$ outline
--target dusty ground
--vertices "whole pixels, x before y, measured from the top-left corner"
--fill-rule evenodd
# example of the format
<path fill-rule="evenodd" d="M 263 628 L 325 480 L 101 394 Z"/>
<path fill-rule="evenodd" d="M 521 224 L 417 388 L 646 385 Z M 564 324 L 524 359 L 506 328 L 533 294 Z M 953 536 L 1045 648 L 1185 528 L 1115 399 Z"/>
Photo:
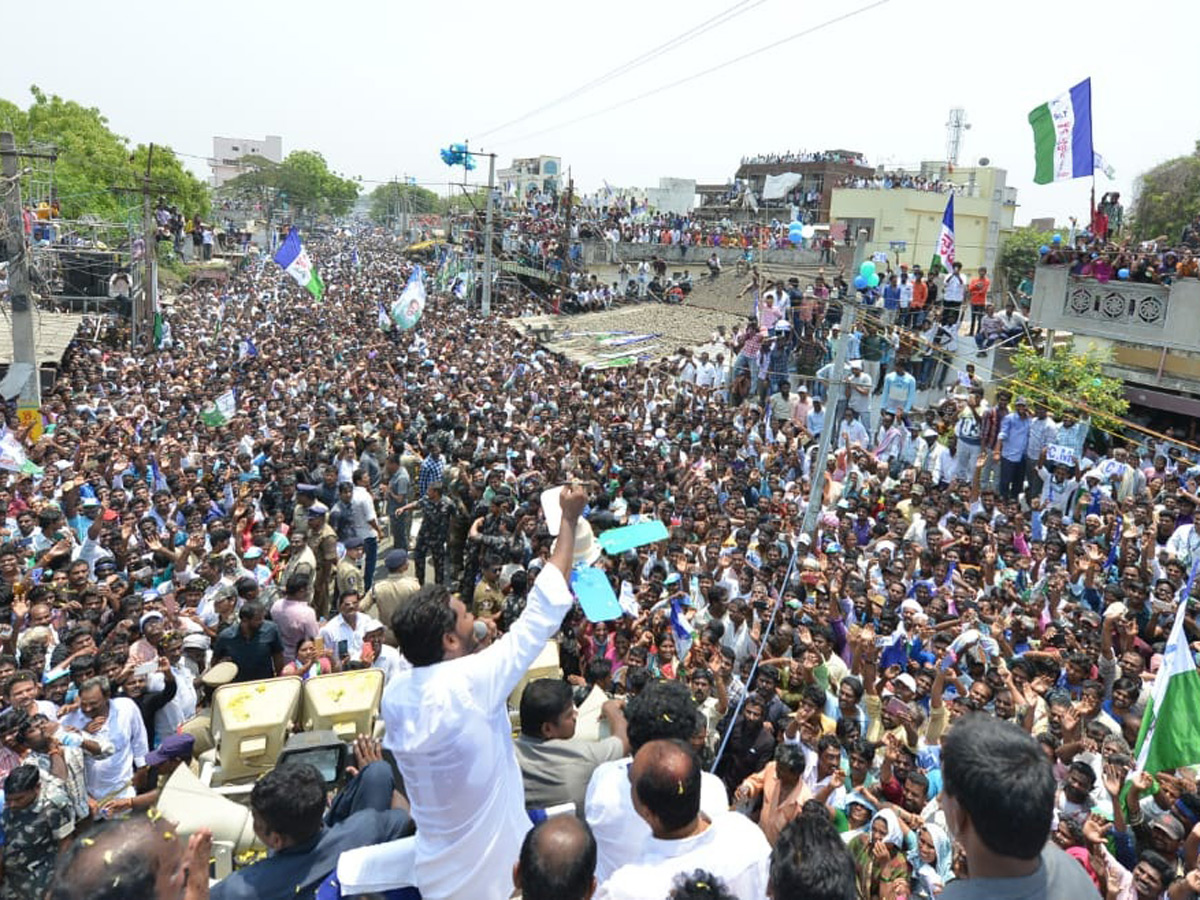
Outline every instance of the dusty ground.
<path fill-rule="evenodd" d="M 731 330 L 745 320 L 742 316 L 720 311 L 647 302 L 599 312 L 565 316 L 551 315 L 509 319 L 510 324 L 521 330 L 549 326 L 553 331 L 544 346 L 581 364 L 602 364 L 614 359 L 641 356 L 658 358 L 669 355 L 683 346 L 698 347 L 708 344 L 720 324 Z M 658 335 L 651 339 L 623 346 L 617 346 L 603 343 L 607 332 L 630 332 L 629 338 L 636 335 Z M 623 336 L 613 336 L 614 340 L 620 341 Z"/>

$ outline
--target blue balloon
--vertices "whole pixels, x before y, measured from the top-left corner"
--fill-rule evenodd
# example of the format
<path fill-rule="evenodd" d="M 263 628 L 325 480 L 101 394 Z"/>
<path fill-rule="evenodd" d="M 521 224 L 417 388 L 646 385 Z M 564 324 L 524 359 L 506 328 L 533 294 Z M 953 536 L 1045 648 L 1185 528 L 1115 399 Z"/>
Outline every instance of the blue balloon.
<path fill-rule="evenodd" d="M 1061 243 L 1062 239 L 1062 236 L 1058 234 L 1055 234 L 1052 239 L 1053 243 Z"/>
<path fill-rule="evenodd" d="M 1044 255 L 1050 252 L 1050 248 L 1046 245 L 1042 245 L 1039 249 L 1039 254 Z"/>
<path fill-rule="evenodd" d="M 864 290 L 868 285 L 867 279 L 862 274 L 855 276 L 853 283 L 856 290 Z"/>
<path fill-rule="evenodd" d="M 1128 280 L 1130 276 L 1130 272 L 1128 268 L 1122 268 L 1118 270 L 1118 278 L 1121 280 Z"/>

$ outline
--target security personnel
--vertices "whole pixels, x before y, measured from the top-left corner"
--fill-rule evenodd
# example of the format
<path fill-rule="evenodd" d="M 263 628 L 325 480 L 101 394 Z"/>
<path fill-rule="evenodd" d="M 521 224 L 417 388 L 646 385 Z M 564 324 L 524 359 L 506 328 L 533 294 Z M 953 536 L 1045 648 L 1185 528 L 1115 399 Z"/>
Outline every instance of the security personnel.
<path fill-rule="evenodd" d="M 320 501 L 316 501 L 308 509 L 308 531 L 306 542 L 315 555 L 317 568 L 313 594 L 313 606 L 319 618 L 327 617 L 330 607 L 330 593 L 332 573 L 338 561 L 337 546 L 337 535 L 327 521 L 328 507 Z"/>
<path fill-rule="evenodd" d="M 388 573 L 386 578 L 376 581 L 368 593 L 362 608 L 363 612 L 381 621 L 385 627 L 385 640 L 394 647 L 394 637 L 391 631 L 392 617 L 401 604 L 421 588 L 409 564 L 409 554 L 404 549 L 394 549 L 386 555 L 384 562 Z"/>
<path fill-rule="evenodd" d="M 337 565 L 335 572 L 335 578 L 336 596 L 341 597 L 349 593 L 357 594 L 360 598 L 365 592 L 365 581 L 361 568 L 361 561 L 364 554 L 364 539 L 356 537 L 350 537 L 344 543 L 345 555 Z"/>

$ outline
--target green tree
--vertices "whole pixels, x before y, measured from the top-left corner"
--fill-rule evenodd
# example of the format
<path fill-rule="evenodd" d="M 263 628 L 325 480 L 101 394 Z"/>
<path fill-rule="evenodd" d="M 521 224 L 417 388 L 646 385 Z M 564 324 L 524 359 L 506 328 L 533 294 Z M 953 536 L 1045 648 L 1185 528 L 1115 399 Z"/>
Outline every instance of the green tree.
<path fill-rule="evenodd" d="M 112 131 L 105 116 L 96 108 L 47 94 L 34 85 L 30 90 L 34 101 L 24 111 L 15 103 L 0 98 L 0 129 L 13 132 L 19 147 L 35 144 L 53 145 L 57 152 L 54 173 L 55 194 L 65 217 L 74 218 L 87 214 L 110 220 L 122 220 L 129 213 L 140 208 L 140 200 L 113 188 L 140 188 L 145 169 L 147 147 L 141 146 L 131 149 L 128 140 Z M 187 214 L 208 212 L 208 188 L 188 171 L 168 147 L 156 145 L 152 162 L 151 178 L 156 194 L 179 206 Z"/>
<path fill-rule="evenodd" d="M 1166 161 L 1143 173 L 1135 183 L 1135 200 L 1132 212 L 1134 234 L 1142 240 L 1148 240 L 1165 235 L 1170 242 L 1178 242 L 1184 226 L 1200 213 L 1200 141 L 1196 141 L 1194 153 Z"/>
<path fill-rule="evenodd" d="M 258 205 L 267 210 L 287 210 L 297 217 L 328 214 L 337 216 L 346 214 L 357 199 L 360 188 L 358 182 L 331 171 L 322 155 L 316 151 L 298 150 L 291 153 L 279 164 L 257 155 L 243 156 L 238 163 L 244 172 L 222 185 L 218 194 L 249 206 Z"/>
<path fill-rule="evenodd" d="M 486 210 L 487 194 L 486 188 L 478 188 L 469 194 L 458 193 L 448 198 L 441 198 L 441 210 L 445 213 L 468 213 Z"/>
<path fill-rule="evenodd" d="M 391 221 L 403 208 L 402 204 L 407 204 L 407 211 L 413 215 L 426 215 L 438 212 L 442 201 L 434 192 L 416 185 L 389 182 L 377 186 L 370 194 L 370 215 L 373 221 L 384 223 Z"/>
<path fill-rule="evenodd" d="M 1123 381 L 1104 375 L 1104 365 L 1108 360 L 1108 354 L 1092 350 L 1085 353 L 1076 352 L 1073 343 L 1057 346 L 1049 360 L 1033 348 L 1023 344 L 1011 358 L 1018 383 L 1015 387 L 1018 392 L 1027 391 L 1033 401 L 1046 403 L 1058 419 L 1068 409 L 1077 415 L 1091 414 L 1093 426 L 1106 431 L 1116 431 L 1120 426 L 1119 418 L 1127 411 L 1128 402 L 1123 395 Z"/>
<path fill-rule="evenodd" d="M 1034 269 L 1039 259 L 1041 246 L 1050 244 L 1054 234 L 1047 231 L 1041 231 L 1025 226 L 1017 228 L 1005 237 L 998 259 L 997 284 L 1006 292 L 1016 292 L 1017 286 L 1026 273 Z"/>

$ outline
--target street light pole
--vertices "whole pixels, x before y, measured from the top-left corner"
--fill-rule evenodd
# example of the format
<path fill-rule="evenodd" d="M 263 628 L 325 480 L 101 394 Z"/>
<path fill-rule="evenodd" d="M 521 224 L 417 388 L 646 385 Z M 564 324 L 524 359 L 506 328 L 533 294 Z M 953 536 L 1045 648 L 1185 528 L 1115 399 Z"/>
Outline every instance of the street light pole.
<path fill-rule="evenodd" d="M 839 425 L 830 412 L 838 407 L 833 397 L 833 388 L 841 388 L 845 385 L 844 374 L 851 333 L 855 324 L 858 303 L 856 299 L 844 304 L 841 322 L 841 335 L 835 348 L 831 372 L 830 389 L 825 406 L 825 423 L 820 436 L 816 458 L 813 464 L 810 492 L 807 500 L 801 533 L 810 535 L 815 546 L 815 531 L 826 475 L 826 464 L 829 454 L 833 436 Z M 854 265 L 852 272 L 858 270 L 865 258 L 867 246 L 865 229 L 860 229 L 857 235 Z"/>
<path fill-rule="evenodd" d="M 484 281 L 482 295 L 481 314 L 486 317 L 490 315 L 491 309 L 493 245 L 493 217 L 495 170 L 496 153 L 489 153 L 489 168 L 485 218 L 485 249 L 483 275 Z"/>

